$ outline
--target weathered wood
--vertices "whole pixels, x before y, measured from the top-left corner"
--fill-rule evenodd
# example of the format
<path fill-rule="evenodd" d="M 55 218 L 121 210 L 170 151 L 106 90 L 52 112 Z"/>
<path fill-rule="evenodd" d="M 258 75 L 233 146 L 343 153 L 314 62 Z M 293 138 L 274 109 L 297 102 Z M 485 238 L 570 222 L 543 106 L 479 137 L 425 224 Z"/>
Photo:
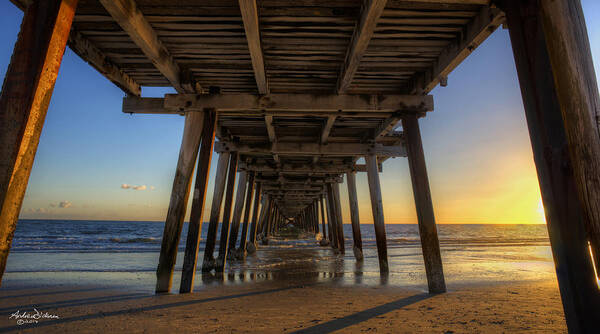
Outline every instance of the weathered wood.
<path fill-rule="evenodd" d="M 7 70 L 0 95 L 0 285 L 5 268 L 13 237 L 39 141 L 45 118 L 66 45 L 69 33 L 77 4 L 77 0 L 37 1 L 26 10 L 21 26 L 21 30 L 14 48 L 10 64 Z"/>
<path fill-rule="evenodd" d="M 204 117 L 201 144 L 198 160 L 195 184 L 193 194 L 192 205 L 188 227 L 185 252 L 180 285 L 180 293 L 188 293 L 193 291 L 193 287 L 196 268 L 200 237 L 202 229 L 204 205 L 209 176 L 210 167 L 215 136 L 215 131 L 217 118 L 215 110 L 205 110 Z"/>
<path fill-rule="evenodd" d="M 501 7 L 506 13 L 510 36 L 523 100 L 546 219 L 567 326 L 571 333 L 595 333 L 599 326 L 597 311 L 600 307 L 600 294 L 588 244 L 588 232 L 585 225 L 586 216 L 581 199 L 578 195 L 578 180 L 575 176 L 566 128 L 557 91 L 554 70 L 551 63 L 542 26 L 542 19 L 537 0 L 507 1 Z M 575 113 L 582 109 L 570 110 Z M 560 66 L 570 66 L 564 63 Z M 581 74 L 583 78 L 588 74 Z"/>
<path fill-rule="evenodd" d="M 175 265 L 180 237 L 184 219 L 185 217 L 192 175 L 197 157 L 202 134 L 204 118 L 204 113 L 199 113 L 196 115 L 186 115 L 182 141 L 175 175 L 172 188 L 171 197 L 164 227 L 159 262 L 156 274 L 157 278 L 155 293 L 162 293 L 169 292 L 171 287 L 173 271 Z"/>
<path fill-rule="evenodd" d="M 338 246 L 338 250 L 343 254 L 345 253 L 345 240 L 343 228 L 343 222 L 341 204 L 340 196 L 339 191 L 339 183 L 332 183 L 334 199 L 337 227 Z"/>
<path fill-rule="evenodd" d="M 257 230 L 259 215 L 259 207 L 264 199 L 263 197 L 261 200 L 261 184 L 257 182 L 255 190 L 253 210 L 249 236 L 248 245 L 246 248 L 247 252 L 250 244 L 255 248 L 256 246 L 256 240 Z"/>
<path fill-rule="evenodd" d="M 202 269 L 203 272 L 209 272 L 215 267 L 215 260 L 213 256 L 216 242 L 218 226 L 221 210 L 221 206 L 225 189 L 226 180 L 229 161 L 231 153 L 227 152 L 219 154 L 219 157 L 215 179 L 215 184 L 213 194 L 213 198 L 206 240 Z"/>
<path fill-rule="evenodd" d="M 362 58 L 366 51 L 372 36 L 374 34 L 377 23 L 385 8 L 387 0 L 368 0 L 364 3 L 360 19 L 355 29 L 350 45 L 346 54 L 345 60 L 337 82 L 337 93 L 341 94 L 349 87 L 360 64 Z"/>
<path fill-rule="evenodd" d="M 248 43 L 248 47 L 252 61 L 252 65 L 259 93 L 262 94 L 269 94 L 269 89 L 265 69 L 264 58 L 260 38 L 260 34 L 258 12 L 256 0 L 239 0 L 239 5 L 244 25 L 246 39 Z"/>
<path fill-rule="evenodd" d="M 336 119 L 336 116 L 328 116 L 327 119 L 326 123 L 325 123 L 321 132 L 320 141 L 321 144 L 326 144 L 328 140 L 329 136 L 329 135 L 334 124 Z"/>
<path fill-rule="evenodd" d="M 248 177 L 248 172 L 241 172 L 240 175 L 236 192 L 235 205 L 229 235 L 228 257 L 235 256 L 236 246 L 242 211 L 244 207 L 244 203 L 246 192 Z"/>
<path fill-rule="evenodd" d="M 240 244 L 239 251 L 241 256 L 245 258 L 246 252 L 247 239 L 249 224 L 250 226 L 250 213 L 252 206 L 254 192 L 255 182 L 255 172 L 246 172 L 250 174 L 249 175 L 248 183 L 247 187 L 244 213 L 243 224 L 240 240 Z"/>
<path fill-rule="evenodd" d="M 465 32 L 460 40 L 445 48 L 436 61 L 434 66 L 427 72 L 416 76 L 413 91 L 415 93 L 428 93 L 439 83 L 441 78 L 447 78 L 451 71 L 455 69 L 464 59 L 474 51 L 476 47 L 482 44 L 484 40 L 492 34 L 495 30 L 504 20 L 504 13 L 498 9 L 485 5 L 464 29 Z"/>
<path fill-rule="evenodd" d="M 542 0 L 540 4 L 543 25 L 548 52 L 553 70 L 554 80 L 565 128 L 578 194 L 585 216 L 585 221 L 597 268 L 600 268 L 600 98 L 584 16 L 580 1 L 570 1 L 560 0 L 552 1 Z"/>
<path fill-rule="evenodd" d="M 377 169 L 377 158 L 372 155 L 367 155 L 365 159 L 367 167 L 368 183 L 372 209 L 378 254 L 380 272 L 384 274 L 389 272 L 387 252 L 387 244 L 382 200 L 379 176 Z"/>
<path fill-rule="evenodd" d="M 356 188 L 356 175 L 352 172 L 348 172 L 346 176 L 348 191 L 350 212 L 352 225 L 353 237 L 353 249 L 355 256 L 358 261 L 363 259 L 362 245 L 362 241 L 360 227 L 360 221 L 359 214 L 357 193 Z"/>
<path fill-rule="evenodd" d="M 164 108 L 180 112 L 202 110 L 208 107 L 215 108 L 220 111 L 251 110 L 284 110 L 307 111 L 315 110 L 324 111 L 328 110 L 333 111 L 387 111 L 391 112 L 400 111 L 420 111 L 424 112 L 433 110 L 433 97 L 428 95 L 345 95 L 323 94 L 278 94 L 260 95 L 246 94 L 208 95 L 186 94 L 166 94 L 164 100 Z M 142 99 L 132 97 L 132 101 L 124 112 L 136 112 L 136 103 Z"/>
<path fill-rule="evenodd" d="M 150 24 L 138 8 L 134 0 L 100 0 L 100 2 L 113 18 L 129 36 L 134 43 L 140 48 L 145 55 L 167 79 L 176 90 L 181 93 L 185 92 L 190 93 L 194 92 L 187 90 L 181 85 L 180 69 L 167 49 L 160 40 L 157 34 Z"/>
<path fill-rule="evenodd" d="M 429 183 L 419 127 L 418 122 L 417 115 L 404 115 L 402 119 L 402 124 L 406 139 L 408 151 L 408 159 L 418 220 L 419 230 L 429 290 L 430 293 L 442 293 L 446 291 L 442 262 L 433 206 L 430 192 Z"/>
<path fill-rule="evenodd" d="M 379 156 L 406 157 L 406 147 L 402 144 L 391 146 L 387 146 L 380 143 L 369 144 L 347 143 L 330 143 L 326 144 L 310 143 L 277 142 L 266 146 L 262 144 L 255 145 L 221 141 L 215 144 L 215 152 L 236 151 L 245 154 L 251 154 L 268 155 L 272 154 L 285 155 L 313 155 L 336 156 L 361 156 L 369 154 L 375 154 Z"/>
<path fill-rule="evenodd" d="M 324 197 L 322 193 L 319 198 L 321 215 L 322 227 L 323 239 L 327 239 L 328 237 L 326 222 L 325 217 L 324 206 L 323 197 Z"/>
<path fill-rule="evenodd" d="M 328 220 L 330 227 L 329 231 L 330 233 L 330 238 L 331 246 L 336 249 L 339 247 L 338 242 L 339 244 L 338 230 L 337 224 L 338 225 L 334 193 L 333 189 L 332 184 L 327 184 L 327 204 Z"/>
<path fill-rule="evenodd" d="M 276 138 L 275 130 L 273 126 L 273 116 L 271 115 L 266 115 L 265 118 L 265 123 L 267 130 L 269 141 L 273 143 L 277 141 L 277 136 Z"/>
<path fill-rule="evenodd" d="M 228 239 L 230 235 L 229 231 L 231 220 L 231 216 L 233 204 L 233 199 L 235 188 L 235 184 L 237 173 L 237 164 L 239 156 L 238 152 L 232 152 L 230 157 L 228 177 L 227 178 L 227 186 L 223 211 L 223 217 L 221 225 L 221 232 L 219 240 L 219 252 L 215 264 L 215 268 L 216 272 L 223 272 L 225 267 L 228 245 Z"/>

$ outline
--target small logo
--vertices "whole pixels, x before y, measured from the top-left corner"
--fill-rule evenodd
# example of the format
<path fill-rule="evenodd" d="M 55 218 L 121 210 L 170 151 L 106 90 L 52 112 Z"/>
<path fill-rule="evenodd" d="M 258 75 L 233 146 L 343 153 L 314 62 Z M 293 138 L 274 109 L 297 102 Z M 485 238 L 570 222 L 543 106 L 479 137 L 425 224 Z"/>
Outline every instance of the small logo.
<path fill-rule="evenodd" d="M 47 312 L 41 312 L 34 308 L 32 312 L 28 312 L 26 311 L 22 312 L 18 310 L 10 315 L 8 319 L 16 319 L 17 325 L 32 324 L 37 324 L 40 320 L 49 319 L 57 319 L 61 318 L 57 315 L 50 314 Z"/>

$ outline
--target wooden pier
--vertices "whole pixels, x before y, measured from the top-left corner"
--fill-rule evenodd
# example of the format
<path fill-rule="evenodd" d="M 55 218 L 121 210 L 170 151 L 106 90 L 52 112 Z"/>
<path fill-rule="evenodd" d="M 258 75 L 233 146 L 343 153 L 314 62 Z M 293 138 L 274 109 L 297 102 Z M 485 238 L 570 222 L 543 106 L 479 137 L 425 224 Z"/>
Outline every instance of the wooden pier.
<path fill-rule="evenodd" d="M 198 1 L 114 0 L 11 0 L 26 13 L 0 95 L 0 276 L 4 269 L 52 91 L 66 45 L 125 92 L 122 112 L 133 114 L 172 114 L 186 117 L 157 270 L 156 293 L 169 293 L 188 199 L 192 191 L 191 218 L 187 235 L 180 293 L 192 292 L 196 270 L 226 272 L 227 260 L 242 260 L 268 242 L 270 236 L 288 223 L 324 237 L 322 244 L 343 254 L 348 243 L 358 261 L 363 261 L 355 173 L 367 173 L 380 270 L 383 276 L 395 269 L 388 265 L 384 211 L 380 175 L 388 158 L 408 158 L 428 286 L 431 293 L 446 292 L 445 280 L 419 122 L 434 110 L 433 87 L 447 85 L 450 72 L 503 23 L 509 30 L 522 93 L 568 328 L 572 333 L 593 333 L 599 329 L 600 292 L 594 272 L 594 261 L 600 269 L 600 103 L 580 0 L 295 0 L 214 0 Z M 202 264 L 197 259 L 208 181 L 211 176 L 215 181 Z M 172 86 L 177 93 L 158 98 L 141 98 L 141 87 Z M 345 242 L 341 201 L 349 200 L 353 242 Z M 219 155 L 216 176 L 208 175 L 213 151 Z M 341 198 L 339 184 L 346 180 L 349 198 Z M 196 169 L 196 183 L 190 184 Z"/>

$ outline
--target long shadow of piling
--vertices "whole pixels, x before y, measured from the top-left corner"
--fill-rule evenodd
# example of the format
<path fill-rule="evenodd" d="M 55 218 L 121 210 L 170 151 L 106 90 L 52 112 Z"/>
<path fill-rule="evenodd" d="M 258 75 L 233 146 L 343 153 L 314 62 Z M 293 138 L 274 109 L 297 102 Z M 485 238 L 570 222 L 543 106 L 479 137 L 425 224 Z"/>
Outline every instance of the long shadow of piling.
<path fill-rule="evenodd" d="M 293 332 L 293 334 L 319 334 L 332 332 L 354 325 L 378 316 L 407 306 L 429 298 L 435 296 L 435 295 L 424 293 L 404 298 L 352 314 L 345 317 L 333 320 L 307 328 Z"/>
<path fill-rule="evenodd" d="M 0 328 L 0 333 L 9 332 L 11 331 L 50 326 L 58 324 L 101 318 L 105 318 L 113 316 L 165 309 L 175 307 L 185 306 L 223 300 L 239 298 L 271 293 L 305 287 L 313 284 L 303 284 L 305 285 L 291 286 L 266 290 L 249 292 L 226 296 L 213 297 L 209 298 L 183 301 L 164 304 L 152 305 L 141 307 L 137 307 L 109 312 L 102 312 L 91 314 L 53 320 L 45 321 L 35 324 L 9 326 Z M 147 298 L 161 298 L 161 296 L 147 296 Z"/>

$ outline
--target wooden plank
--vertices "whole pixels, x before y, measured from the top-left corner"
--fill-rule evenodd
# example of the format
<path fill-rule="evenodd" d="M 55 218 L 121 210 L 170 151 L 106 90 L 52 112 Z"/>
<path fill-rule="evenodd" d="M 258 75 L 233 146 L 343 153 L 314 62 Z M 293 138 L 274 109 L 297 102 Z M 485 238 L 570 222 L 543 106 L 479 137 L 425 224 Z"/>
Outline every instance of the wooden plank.
<path fill-rule="evenodd" d="M 201 110 L 205 108 L 214 108 L 220 111 L 259 110 L 270 110 L 283 111 L 287 110 L 306 111 L 316 110 L 321 111 L 354 111 L 358 112 L 365 111 L 414 111 L 425 112 L 433 110 L 433 99 L 430 95 L 346 95 L 324 94 L 272 94 L 261 96 L 250 94 L 199 95 L 193 94 L 166 94 L 164 102 L 164 108 L 178 112 Z M 128 109 L 123 111 L 129 113 L 137 112 L 136 104 L 146 99 L 132 98 L 127 98 L 128 102 Z"/>
<path fill-rule="evenodd" d="M 387 252 L 387 244 L 383 208 L 380 184 L 379 176 L 377 168 L 377 158 L 372 155 L 367 155 L 365 159 L 367 167 L 367 171 L 369 188 L 374 224 L 378 254 L 380 273 L 387 274 L 389 270 Z"/>
<path fill-rule="evenodd" d="M 141 87 L 137 82 L 124 72 L 108 57 L 95 46 L 92 42 L 85 38 L 78 31 L 72 31 L 69 38 L 68 44 L 71 49 L 85 61 L 89 63 L 93 67 L 104 76 L 129 95 L 137 96 L 141 96 Z"/>
<path fill-rule="evenodd" d="M 221 232 L 219 240 L 219 249 L 218 256 L 215 263 L 215 271 L 218 273 L 224 271 L 227 256 L 228 240 L 230 233 L 231 216 L 233 205 L 235 187 L 235 183 L 237 174 L 237 165 L 239 156 L 238 152 L 232 152 L 230 157 L 228 177 L 227 178 L 227 187 L 223 212 L 223 217 L 221 225 Z"/>
<path fill-rule="evenodd" d="M 181 232 L 185 216 L 188 197 L 191 183 L 191 179 L 199 149 L 199 145 L 201 140 L 204 117 L 203 113 L 186 115 L 183 136 L 175 175 L 172 188 L 170 203 L 165 222 L 157 271 L 156 293 L 168 293 L 171 289 L 173 270 L 175 265 Z"/>
<path fill-rule="evenodd" d="M 349 204 L 352 225 L 353 237 L 353 249 L 355 257 L 358 261 L 363 261 L 362 242 L 360 227 L 360 221 L 359 214 L 357 193 L 356 188 L 356 176 L 354 172 L 347 172 L 346 175 L 347 184 L 348 188 Z"/>
<path fill-rule="evenodd" d="M 252 206 L 255 183 L 255 173 L 250 171 L 248 172 L 249 176 L 245 206 L 243 222 L 243 226 L 240 239 L 240 246 L 238 250 L 240 258 L 244 258 L 246 254 L 246 250 L 248 230 L 250 223 L 250 213 Z"/>
<path fill-rule="evenodd" d="M 418 123 L 417 115 L 403 115 L 402 124 L 406 139 L 408 151 L 408 159 L 418 220 L 419 230 L 429 290 L 430 293 L 442 293 L 446 291 L 444 276 L 436 225 L 425 160 Z"/>
<path fill-rule="evenodd" d="M 200 237 L 202 229 L 204 205 L 206 196 L 206 192 L 208 184 L 210 167 L 215 136 L 215 131 L 217 118 L 215 110 L 206 110 L 204 113 L 204 120 L 202 133 L 201 146 L 199 155 L 194 189 L 192 202 L 192 206 L 188 228 L 185 252 L 180 285 L 180 293 L 189 293 L 193 291 L 193 287 L 198 255 Z"/>
<path fill-rule="evenodd" d="M 320 139 L 320 143 L 322 144 L 326 144 L 329 137 L 329 135 L 337 117 L 334 115 L 327 117 L 327 120 L 322 129 Z"/>
<path fill-rule="evenodd" d="M 13 237 L 39 141 L 54 86 L 59 70 L 78 0 L 54 0 L 50 1 L 37 1 L 26 9 L 19 34 L 0 94 L 0 285 Z"/>
<path fill-rule="evenodd" d="M 215 185 L 213 193 L 213 198 L 209 222 L 209 226 L 207 234 L 202 268 L 202 272 L 209 272 L 215 267 L 215 260 L 213 256 L 216 242 L 218 225 L 221 212 L 221 207 L 224 193 L 229 160 L 231 154 L 228 152 L 222 152 L 219 156 L 215 181 Z"/>
<path fill-rule="evenodd" d="M 442 78 L 447 78 L 451 71 L 455 68 L 478 46 L 493 33 L 498 26 L 504 21 L 504 13 L 496 8 L 485 6 L 480 11 L 474 19 L 466 26 L 465 33 L 460 41 L 452 44 L 445 49 L 438 58 L 433 67 L 427 73 L 422 73 L 415 77 L 414 86 L 412 90 L 413 93 L 421 93 L 425 94 L 431 91 L 439 83 Z"/>
<path fill-rule="evenodd" d="M 356 27 L 339 76 L 337 84 L 337 93 L 342 94 L 349 87 L 358 68 L 361 60 L 366 51 L 372 36 L 373 36 L 378 20 L 384 10 L 387 0 L 367 0 L 364 4 L 360 19 Z"/>
<path fill-rule="evenodd" d="M 238 235 L 240 223 L 242 215 L 242 211 L 244 207 L 244 203 L 246 192 L 248 177 L 248 172 L 241 172 L 240 175 L 236 192 L 235 205 L 229 235 L 229 244 L 228 248 L 227 253 L 228 258 L 235 258 L 236 246 Z"/>
<path fill-rule="evenodd" d="M 587 35 L 581 17 L 579 2 L 574 2 L 559 14 L 555 12 L 549 17 L 538 7 L 541 2 L 533 1 L 506 1 L 501 8 L 506 12 L 509 29 L 527 120 L 546 218 L 566 321 L 569 332 L 578 333 L 596 332 L 599 325 L 595 310 L 600 309 L 600 293 L 589 247 L 590 231 L 586 224 L 589 220 L 580 192 L 581 180 L 575 174 L 576 166 L 584 162 L 574 160 L 570 141 L 574 139 L 567 134 L 567 129 L 573 125 L 571 116 L 565 117 L 565 106 L 575 97 L 581 98 L 581 92 L 572 92 L 573 97 L 565 96 L 565 91 L 585 87 L 588 95 L 597 89 L 589 86 L 591 73 L 578 72 L 577 80 L 571 83 L 573 87 L 566 87 L 557 80 L 568 79 L 568 74 L 574 67 L 585 68 L 585 58 L 589 57 L 589 48 L 583 40 Z M 580 50 L 561 50 L 557 47 L 566 42 L 577 43 Z M 577 114 L 591 112 L 585 104 L 567 112 Z M 584 35 L 565 37 L 572 29 L 584 31 Z M 562 54 L 563 59 L 559 67 L 556 62 L 557 54 Z M 582 52 L 576 58 L 562 52 Z M 586 114 L 581 120 L 593 121 L 593 116 Z M 597 144 L 597 138 L 590 138 L 590 146 Z M 586 163 L 598 158 L 587 156 Z M 569 21 L 570 27 L 566 27 L 563 20 Z M 546 42 L 550 38 L 555 38 L 559 41 Z M 558 2 L 559 7 L 565 4 Z M 552 28 L 545 25 L 552 24 Z"/>
<path fill-rule="evenodd" d="M 181 84 L 180 69 L 167 49 L 163 44 L 155 31 L 139 9 L 134 0 L 99 0 L 100 2 L 113 18 L 128 35 L 131 39 L 142 51 L 146 56 L 164 76 L 179 93 L 193 93 L 193 91 L 186 90 Z"/>
<path fill-rule="evenodd" d="M 257 4 L 255 0 L 239 0 L 239 5 L 242 17 L 244 23 L 245 35 L 248 43 L 248 47 L 252 61 L 252 65 L 259 94 L 269 94 L 269 89 L 266 74 L 263 54 L 260 37 L 260 33 Z"/>

